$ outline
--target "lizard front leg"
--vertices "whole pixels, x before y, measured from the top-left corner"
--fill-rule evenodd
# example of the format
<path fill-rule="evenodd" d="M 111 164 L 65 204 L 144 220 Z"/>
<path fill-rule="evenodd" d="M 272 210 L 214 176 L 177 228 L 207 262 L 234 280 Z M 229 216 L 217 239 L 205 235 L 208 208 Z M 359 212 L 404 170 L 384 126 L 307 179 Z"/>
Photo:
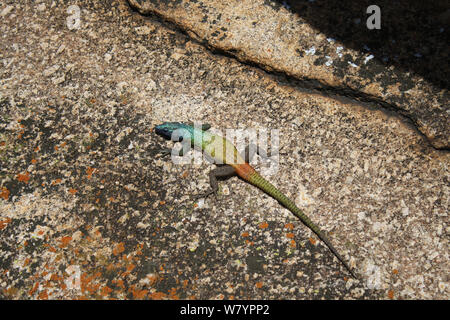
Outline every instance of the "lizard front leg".
<path fill-rule="evenodd" d="M 235 175 L 235 169 L 232 167 L 228 165 L 224 165 L 211 170 L 209 173 L 210 182 L 211 190 L 207 192 L 196 197 L 196 199 L 203 198 L 207 198 L 209 195 L 217 193 L 219 188 L 218 183 L 218 178 L 228 178 L 234 175 Z"/>
<path fill-rule="evenodd" d="M 171 148 L 162 148 L 164 149 L 160 149 L 159 152 L 161 155 L 161 157 L 167 157 L 171 155 L 173 151 Z M 182 157 L 184 155 L 184 151 L 182 147 L 178 152 L 178 156 Z"/>

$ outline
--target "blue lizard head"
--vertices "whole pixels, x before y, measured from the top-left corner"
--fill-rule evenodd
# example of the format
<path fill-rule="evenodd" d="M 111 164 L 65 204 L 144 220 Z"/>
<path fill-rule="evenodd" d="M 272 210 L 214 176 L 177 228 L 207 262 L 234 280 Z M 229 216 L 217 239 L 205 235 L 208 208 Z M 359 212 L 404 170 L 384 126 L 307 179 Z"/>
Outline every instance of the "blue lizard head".
<path fill-rule="evenodd" d="M 174 131 L 175 131 L 179 129 L 184 129 L 189 131 L 190 132 L 192 131 L 190 126 L 183 123 L 177 122 L 163 122 L 165 123 L 156 126 L 155 128 L 155 132 L 163 137 L 168 140 L 171 140 L 173 136 Z M 178 135 L 176 139 L 176 141 L 182 141 L 183 139 L 183 135 Z"/>

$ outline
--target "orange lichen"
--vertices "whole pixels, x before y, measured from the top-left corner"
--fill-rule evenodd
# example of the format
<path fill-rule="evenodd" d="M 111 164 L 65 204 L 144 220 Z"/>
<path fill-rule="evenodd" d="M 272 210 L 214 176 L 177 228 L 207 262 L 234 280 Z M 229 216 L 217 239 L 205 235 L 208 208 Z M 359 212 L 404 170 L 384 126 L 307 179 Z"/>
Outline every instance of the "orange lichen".
<path fill-rule="evenodd" d="M 242 237 L 248 237 L 249 235 L 249 234 L 247 231 L 242 233 Z"/>
<path fill-rule="evenodd" d="M 393 274 L 398 274 L 399 271 L 397 269 L 393 269 L 392 273 L 393 271 Z"/>
<path fill-rule="evenodd" d="M 122 255 L 122 259 L 126 264 L 126 262 L 130 262 L 132 261 L 132 257 L 128 255 L 124 254 Z"/>
<path fill-rule="evenodd" d="M 135 254 L 137 255 L 141 255 L 143 254 L 142 250 L 144 246 L 143 244 L 137 244 L 136 249 L 136 250 Z"/>
<path fill-rule="evenodd" d="M 10 287 L 6 289 L 4 289 L 2 290 L 6 297 L 7 296 L 12 297 L 17 295 L 18 289 L 14 287 Z"/>
<path fill-rule="evenodd" d="M 23 182 L 28 183 L 30 178 L 30 175 L 28 171 L 27 171 L 23 174 L 18 174 L 16 179 L 21 182 Z"/>
<path fill-rule="evenodd" d="M 316 240 L 310 237 L 309 240 L 311 244 L 315 245 L 316 244 Z"/>
<path fill-rule="evenodd" d="M 264 282 L 258 282 L 255 284 L 256 288 L 260 289 L 261 287 L 262 289 L 263 283 Z"/>
<path fill-rule="evenodd" d="M 45 291 L 40 292 L 38 296 L 39 299 L 44 300 L 48 300 L 48 295 L 47 290 L 43 290 Z"/>
<path fill-rule="evenodd" d="M 124 243 L 122 242 L 118 244 L 117 245 L 113 250 L 113 254 L 116 256 L 120 254 L 125 250 L 124 245 Z"/>
<path fill-rule="evenodd" d="M 113 281 L 111 282 L 115 284 L 122 289 L 125 289 L 124 281 L 120 279 L 114 279 L 116 280 L 111 280 Z"/>
<path fill-rule="evenodd" d="M 63 236 L 60 240 L 60 244 L 61 243 L 59 246 L 60 248 L 64 248 L 68 246 L 69 243 L 72 239 L 72 237 L 68 236 L 64 237 Z"/>
<path fill-rule="evenodd" d="M 130 264 L 128 265 L 127 266 L 127 270 L 126 268 L 127 272 L 131 272 L 136 266 L 134 264 Z"/>
<path fill-rule="evenodd" d="M 77 190 L 72 188 L 71 188 L 67 191 L 73 195 L 75 195 L 77 192 Z"/>
<path fill-rule="evenodd" d="M 176 288 L 174 288 L 172 287 L 169 291 L 169 298 L 175 300 L 179 300 L 178 294 L 177 296 L 176 294 Z"/>
<path fill-rule="evenodd" d="M 6 187 L 2 187 L 0 194 L 0 198 L 3 198 L 4 200 L 8 200 L 10 193 L 10 192 Z"/>
<path fill-rule="evenodd" d="M 55 179 L 54 182 L 53 180 L 51 184 L 53 185 L 60 184 L 62 181 L 62 179 L 58 178 L 59 179 Z"/>
<path fill-rule="evenodd" d="M 92 176 L 96 169 L 91 167 L 88 167 L 86 170 L 87 178 L 90 179 L 92 178 Z"/>
<path fill-rule="evenodd" d="M 13 220 L 10 218 L 5 218 L 5 220 L 0 220 L 0 230 L 2 230 Z"/>
<path fill-rule="evenodd" d="M 267 222 L 263 222 L 259 224 L 259 228 L 262 229 L 264 229 L 268 227 L 268 223 Z"/>
<path fill-rule="evenodd" d="M 37 162 L 37 160 L 33 158 L 31 161 L 32 164 L 36 164 Z"/>
<path fill-rule="evenodd" d="M 34 294 L 35 293 L 39 286 L 39 282 L 36 282 L 33 287 L 29 292 L 29 294 L 30 296 Z"/>
<path fill-rule="evenodd" d="M 287 238 L 292 239 L 294 238 L 294 234 L 292 233 L 287 233 L 286 236 Z"/>
<path fill-rule="evenodd" d="M 394 299 L 394 291 L 393 290 L 389 290 L 388 293 L 388 298 L 390 299 Z"/>
<path fill-rule="evenodd" d="M 286 228 L 290 230 L 293 230 L 294 226 L 292 223 L 286 223 L 285 225 L 285 229 Z"/>
<path fill-rule="evenodd" d="M 150 294 L 149 293 L 149 298 L 153 300 L 160 300 L 166 297 L 166 296 L 167 295 L 162 292 L 155 292 Z"/>
<path fill-rule="evenodd" d="M 91 294 L 93 294 L 99 290 L 100 284 L 90 283 L 93 281 L 96 276 L 97 275 L 92 275 L 88 276 L 86 273 L 83 273 L 80 278 L 81 289 L 83 293 L 87 291 L 88 292 Z"/>
<path fill-rule="evenodd" d="M 26 258 L 24 262 L 23 267 L 26 267 L 31 261 L 31 259 L 30 258 Z"/>
<path fill-rule="evenodd" d="M 52 274 L 50 278 L 51 281 L 61 281 L 62 279 L 62 277 L 61 277 L 56 274 Z"/>
<path fill-rule="evenodd" d="M 105 296 L 105 297 L 109 295 L 113 290 L 107 286 L 105 285 L 101 290 L 100 294 L 103 296 Z"/>
<path fill-rule="evenodd" d="M 290 246 L 292 247 L 296 247 L 296 244 L 295 240 L 291 240 L 290 242 Z"/>

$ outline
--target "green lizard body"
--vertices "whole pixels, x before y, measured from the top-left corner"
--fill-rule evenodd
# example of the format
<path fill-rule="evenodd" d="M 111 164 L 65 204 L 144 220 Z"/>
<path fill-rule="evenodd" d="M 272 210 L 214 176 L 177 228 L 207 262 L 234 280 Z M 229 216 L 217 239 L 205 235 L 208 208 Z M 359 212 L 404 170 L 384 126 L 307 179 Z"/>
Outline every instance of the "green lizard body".
<path fill-rule="evenodd" d="M 302 210 L 295 205 L 296 204 L 264 178 L 248 163 L 248 159 L 244 159 L 233 144 L 226 139 L 208 132 L 209 126 L 197 127 L 182 123 L 174 122 L 167 122 L 155 127 L 156 133 L 168 139 L 179 141 L 190 139 L 189 144 L 197 149 L 201 150 L 207 155 L 215 160 L 215 163 L 228 165 L 228 167 L 218 167 L 215 172 L 210 173 L 210 178 L 212 189 L 208 194 L 218 191 L 216 176 L 227 176 L 236 174 L 244 180 L 259 188 L 272 197 L 289 210 L 296 216 L 322 240 L 326 244 L 330 250 L 346 268 L 350 272 L 352 276 L 356 278 L 356 275 L 342 257 L 333 246 L 330 241 L 319 228 Z"/>

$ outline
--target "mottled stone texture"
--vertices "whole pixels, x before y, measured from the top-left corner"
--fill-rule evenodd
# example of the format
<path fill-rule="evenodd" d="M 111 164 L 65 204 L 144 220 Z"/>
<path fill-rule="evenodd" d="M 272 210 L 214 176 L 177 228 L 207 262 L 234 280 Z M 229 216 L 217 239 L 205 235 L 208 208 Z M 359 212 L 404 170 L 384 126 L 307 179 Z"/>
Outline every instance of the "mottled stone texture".
<path fill-rule="evenodd" d="M 396 114 L 358 102 L 306 90 L 301 84 L 278 74 L 270 74 L 226 55 L 216 54 L 155 16 L 145 17 L 130 8 L 126 0 L 79 0 L 81 28 L 72 30 L 65 26 L 69 1 L 6 0 L 0 3 L 0 299 L 421 299 L 449 299 L 449 244 L 450 152 L 433 149 L 420 133 Z M 155 125 L 165 121 L 197 121 L 212 124 L 211 130 L 240 129 L 278 129 L 280 138 L 278 171 L 270 173 L 261 161 L 255 167 L 299 205 L 329 236 L 334 245 L 361 277 L 359 281 L 352 279 L 324 245 L 298 219 L 258 189 L 236 178 L 221 182 L 218 197 L 194 200 L 209 188 L 208 173 L 214 166 L 209 163 L 177 165 L 162 156 L 161 149 L 174 146 L 152 132 Z M 176 308 L 166 310 L 167 318 L 177 318 Z M 273 14 L 285 10 L 278 5 Z"/>
<path fill-rule="evenodd" d="M 377 103 L 385 108 L 394 109 L 414 122 L 415 126 L 424 134 L 435 148 L 449 149 L 450 145 L 450 117 L 448 105 L 449 44 L 448 33 L 448 5 L 443 1 L 435 1 L 431 4 L 415 1 L 377 1 L 382 13 L 381 30 L 369 30 L 366 26 L 367 8 L 374 1 L 282 1 L 260 0 L 233 0 L 229 1 L 213 0 L 187 1 L 129 0 L 130 4 L 143 14 L 154 13 L 176 24 L 194 38 L 212 47 L 229 53 L 244 61 L 258 64 L 268 70 L 280 71 L 303 81 L 310 86 L 358 99 Z"/>

